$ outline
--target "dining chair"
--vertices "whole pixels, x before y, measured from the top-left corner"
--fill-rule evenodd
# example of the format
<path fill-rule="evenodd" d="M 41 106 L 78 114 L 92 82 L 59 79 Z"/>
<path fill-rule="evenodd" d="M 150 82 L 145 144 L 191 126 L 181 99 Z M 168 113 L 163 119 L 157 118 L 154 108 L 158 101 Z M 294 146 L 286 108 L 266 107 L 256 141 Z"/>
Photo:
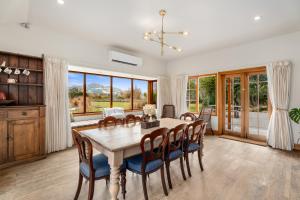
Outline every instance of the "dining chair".
<path fill-rule="evenodd" d="M 207 129 L 210 130 L 211 134 L 214 135 L 214 132 L 212 128 L 211 121 L 212 110 L 214 110 L 210 107 L 204 107 L 203 109 L 202 107 L 200 114 L 199 112 L 199 117 L 196 119 L 200 120 L 204 120 L 207 124 Z"/>
<path fill-rule="evenodd" d="M 203 141 L 204 135 L 206 131 L 206 127 L 207 123 L 202 120 L 197 120 L 191 124 L 188 125 L 186 129 L 185 136 L 184 152 L 184 156 L 186 163 L 188 174 L 191 178 L 191 172 L 189 162 L 189 153 L 193 153 L 197 151 L 198 153 L 198 158 L 201 171 L 203 171 L 204 170 L 202 162 L 203 150 Z M 191 134 L 190 132 L 191 130 Z"/>
<path fill-rule="evenodd" d="M 163 109 L 161 118 L 175 118 L 175 106 L 173 105 L 163 105 Z"/>
<path fill-rule="evenodd" d="M 172 184 L 170 174 L 170 163 L 175 160 L 180 159 L 180 162 L 181 172 L 184 180 L 186 180 L 186 178 L 183 163 L 183 155 L 184 157 L 183 145 L 185 134 L 186 129 L 187 125 L 185 124 L 181 124 L 177 126 L 169 131 L 168 136 L 168 140 L 167 147 L 165 159 L 166 166 L 167 176 L 169 187 L 171 190 L 172 188 Z"/>
<path fill-rule="evenodd" d="M 195 116 L 196 115 L 190 112 L 187 112 L 183 114 L 178 118 L 181 120 L 186 120 L 195 121 L 197 117 Z"/>
<path fill-rule="evenodd" d="M 132 114 L 130 114 L 126 116 L 124 120 L 124 122 L 125 124 L 134 123 L 141 121 L 141 118 Z"/>
<path fill-rule="evenodd" d="M 93 149 L 92 144 L 88 138 L 81 136 L 79 132 L 73 129 L 72 132 L 74 142 L 77 147 L 79 155 L 79 177 L 77 189 L 74 200 L 77 200 L 79 196 L 81 190 L 83 178 L 85 178 L 89 183 L 88 200 L 92 200 L 93 198 L 95 181 L 98 180 L 105 179 L 107 184 L 110 179 L 110 167 L 108 163 L 108 158 L 103 154 L 99 154 L 93 155 Z M 126 192 L 125 186 L 126 182 L 125 175 L 126 177 L 126 170 L 125 165 L 121 165 L 121 182 L 123 197 Z"/>
<path fill-rule="evenodd" d="M 101 119 L 98 123 L 99 128 L 103 127 L 114 126 L 118 125 L 119 124 L 123 124 L 124 122 L 124 120 L 122 119 L 118 119 L 112 116 L 107 116 L 109 117 L 105 117 L 102 121 Z"/>
<path fill-rule="evenodd" d="M 134 173 L 138 174 L 142 176 L 142 183 L 144 194 L 145 200 L 148 200 L 148 196 L 146 184 L 147 178 L 148 175 L 155 172 L 160 169 L 161 175 L 161 180 L 164 192 L 167 197 L 168 193 L 166 186 L 164 174 L 164 159 L 165 149 L 167 142 L 167 138 L 168 128 L 161 128 L 143 136 L 140 142 L 141 154 L 126 159 L 126 168 L 130 171 Z"/>

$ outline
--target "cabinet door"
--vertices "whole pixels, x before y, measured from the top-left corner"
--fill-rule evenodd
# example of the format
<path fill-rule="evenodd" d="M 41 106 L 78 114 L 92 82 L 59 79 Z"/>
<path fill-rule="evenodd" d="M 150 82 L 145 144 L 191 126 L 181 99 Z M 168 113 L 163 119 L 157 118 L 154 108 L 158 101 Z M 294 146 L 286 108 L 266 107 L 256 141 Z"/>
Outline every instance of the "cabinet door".
<path fill-rule="evenodd" d="M 39 154 L 39 135 L 38 120 L 36 119 L 29 119 L 25 120 L 18 120 L 10 121 L 8 122 L 9 146 L 9 160 L 19 160 L 26 159 L 32 157 L 33 157 Z"/>
<path fill-rule="evenodd" d="M 7 122 L 3 120 L 0 119 L 0 164 L 6 161 L 7 159 L 7 145 L 8 141 L 7 132 Z"/>

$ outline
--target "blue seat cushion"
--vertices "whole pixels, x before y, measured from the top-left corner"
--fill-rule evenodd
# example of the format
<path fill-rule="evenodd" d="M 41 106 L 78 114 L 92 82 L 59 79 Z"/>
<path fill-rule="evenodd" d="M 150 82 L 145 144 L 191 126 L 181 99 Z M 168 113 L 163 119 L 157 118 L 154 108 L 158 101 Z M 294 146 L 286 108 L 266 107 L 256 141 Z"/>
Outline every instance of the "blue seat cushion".
<path fill-rule="evenodd" d="M 134 156 L 127 159 L 126 160 L 127 169 L 136 173 L 141 174 L 142 171 L 141 167 L 142 167 L 143 158 L 142 154 L 141 154 Z M 163 165 L 163 163 L 162 159 L 158 159 L 151 161 L 146 164 L 145 171 L 146 173 L 157 170 L 158 169 Z"/>
<path fill-rule="evenodd" d="M 196 143 L 192 143 L 190 144 L 189 144 L 188 148 L 188 152 L 190 152 L 198 150 L 200 147 L 200 145 Z"/>
<path fill-rule="evenodd" d="M 169 160 L 173 160 L 178 158 L 182 156 L 183 152 L 179 149 L 171 152 L 170 153 L 168 156 Z"/>
<path fill-rule="evenodd" d="M 110 167 L 108 163 L 108 160 L 106 156 L 102 154 L 98 154 L 94 156 L 93 157 L 93 164 L 95 172 L 95 178 L 99 178 L 101 177 L 110 175 Z M 82 173 L 87 177 L 89 177 L 90 176 L 89 165 L 83 162 L 81 163 L 80 164 L 80 169 L 81 173 Z"/>

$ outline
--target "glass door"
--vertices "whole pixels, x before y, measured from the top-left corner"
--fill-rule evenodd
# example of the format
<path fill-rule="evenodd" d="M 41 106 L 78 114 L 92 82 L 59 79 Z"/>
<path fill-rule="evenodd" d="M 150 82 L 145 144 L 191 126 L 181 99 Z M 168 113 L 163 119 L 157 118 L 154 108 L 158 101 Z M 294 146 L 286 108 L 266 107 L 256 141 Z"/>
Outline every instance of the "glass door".
<path fill-rule="evenodd" d="M 267 77 L 266 73 L 253 73 L 247 75 L 247 83 L 248 87 L 247 90 L 246 107 L 246 111 L 247 126 L 246 133 L 248 138 L 260 140 L 266 140 L 268 126 L 269 122 L 270 114 L 270 107 L 268 93 L 268 86 Z"/>
<path fill-rule="evenodd" d="M 242 132 L 243 123 L 242 118 L 243 112 L 242 114 L 243 109 L 242 108 L 241 87 L 241 76 L 239 75 L 231 75 L 229 76 L 225 76 L 225 133 L 228 134 L 232 135 L 241 136 Z"/>

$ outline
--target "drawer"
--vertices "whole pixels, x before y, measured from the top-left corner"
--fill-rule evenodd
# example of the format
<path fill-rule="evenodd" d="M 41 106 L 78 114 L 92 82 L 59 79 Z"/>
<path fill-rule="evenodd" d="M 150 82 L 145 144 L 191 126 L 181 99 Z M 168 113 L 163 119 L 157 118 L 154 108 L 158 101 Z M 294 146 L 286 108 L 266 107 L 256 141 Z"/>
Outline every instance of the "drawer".
<path fill-rule="evenodd" d="M 8 111 L 8 118 L 11 119 L 28 118 L 38 118 L 39 116 L 39 111 L 37 110 L 15 110 L 13 111 Z"/>
<path fill-rule="evenodd" d="M 5 111 L 0 111 L 0 119 L 5 119 L 7 116 L 7 112 Z"/>

